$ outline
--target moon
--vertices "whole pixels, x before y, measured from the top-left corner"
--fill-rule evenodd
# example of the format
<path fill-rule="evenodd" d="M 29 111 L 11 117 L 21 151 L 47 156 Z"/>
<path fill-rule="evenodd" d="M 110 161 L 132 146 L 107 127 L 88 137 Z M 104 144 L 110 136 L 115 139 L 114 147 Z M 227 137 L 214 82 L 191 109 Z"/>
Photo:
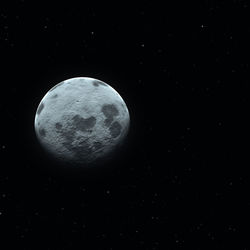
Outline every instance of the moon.
<path fill-rule="evenodd" d="M 104 159 L 112 154 L 118 146 L 122 144 L 128 132 L 130 123 L 130 118 L 128 109 L 124 101 L 115 89 L 103 81 L 88 77 L 76 77 L 62 81 L 49 90 L 42 99 L 36 111 L 34 125 L 37 138 L 44 149 L 55 159 L 63 163 L 84 166 Z"/>

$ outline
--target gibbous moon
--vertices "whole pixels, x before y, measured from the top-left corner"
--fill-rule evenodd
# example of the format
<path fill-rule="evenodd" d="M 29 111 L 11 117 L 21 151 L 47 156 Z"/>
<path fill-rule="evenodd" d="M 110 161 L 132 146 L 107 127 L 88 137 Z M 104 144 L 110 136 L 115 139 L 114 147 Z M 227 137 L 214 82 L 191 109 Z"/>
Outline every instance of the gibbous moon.
<path fill-rule="evenodd" d="M 120 95 L 110 86 L 102 81 L 93 78 L 85 77 L 76 77 L 60 82 L 48 91 L 41 101 L 36 111 L 34 124 L 37 137 L 44 149 L 53 157 L 61 162 L 66 163 L 84 166 L 97 161 L 104 159 L 112 154 L 117 147 L 121 145 L 129 129 L 130 119 L 129 112 L 125 103 Z"/>

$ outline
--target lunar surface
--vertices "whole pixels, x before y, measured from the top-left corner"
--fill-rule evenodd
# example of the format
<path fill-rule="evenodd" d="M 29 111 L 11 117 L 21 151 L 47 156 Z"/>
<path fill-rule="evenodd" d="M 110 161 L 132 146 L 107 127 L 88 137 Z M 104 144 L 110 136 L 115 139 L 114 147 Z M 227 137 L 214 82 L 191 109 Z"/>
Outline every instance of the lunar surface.
<path fill-rule="evenodd" d="M 53 158 L 65 163 L 70 163 L 84 166 L 84 165 L 104 159 L 108 156 L 112 155 L 116 147 L 122 144 L 128 132 L 130 120 L 129 113 L 126 104 L 118 93 L 110 86 L 102 81 L 93 78 L 85 77 L 76 77 L 60 82 L 48 91 L 41 101 L 36 111 L 34 124 L 37 137 L 43 147 Z"/>

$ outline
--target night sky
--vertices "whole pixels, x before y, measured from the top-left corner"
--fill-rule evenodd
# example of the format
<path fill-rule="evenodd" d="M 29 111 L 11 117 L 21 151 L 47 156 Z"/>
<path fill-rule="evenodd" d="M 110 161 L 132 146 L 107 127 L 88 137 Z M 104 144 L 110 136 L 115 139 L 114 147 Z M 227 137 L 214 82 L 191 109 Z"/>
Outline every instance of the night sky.
<path fill-rule="evenodd" d="M 174 1 L 168 1 L 161 5 L 153 1 L 136 6 L 119 2 L 115 5 L 62 2 L 45 3 L 36 1 L 30 2 L 23 0 L 0 5 L 0 49 L 1 71 L 0 110 L 1 118 L 0 153 L 1 158 L 0 177 L 0 226 L 5 230 L 0 236 L 1 245 L 5 239 L 8 245 L 0 249 L 95 249 L 99 250 L 148 249 L 189 249 L 193 250 L 216 249 L 250 250 L 249 236 L 250 188 L 249 134 L 250 28 L 249 24 L 250 5 L 247 0 L 198 1 L 194 3 Z M 130 113 L 131 127 L 122 151 L 110 162 L 107 170 L 83 172 L 79 175 L 60 171 L 60 167 L 47 158 L 36 138 L 34 130 L 34 118 L 38 104 L 49 89 L 63 80 L 79 76 L 87 76 L 102 80 L 117 90 L 127 104 Z"/>

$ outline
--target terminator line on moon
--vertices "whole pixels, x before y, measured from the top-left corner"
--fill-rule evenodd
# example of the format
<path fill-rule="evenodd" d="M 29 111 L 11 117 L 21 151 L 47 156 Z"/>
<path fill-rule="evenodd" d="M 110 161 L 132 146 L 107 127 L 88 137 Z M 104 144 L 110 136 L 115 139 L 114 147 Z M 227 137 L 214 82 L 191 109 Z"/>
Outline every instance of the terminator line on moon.
<path fill-rule="evenodd" d="M 129 129 L 130 117 L 127 107 L 121 96 L 110 86 L 102 81 L 93 78 L 85 77 L 76 77 L 60 82 L 48 91 L 41 101 L 37 109 L 35 117 L 35 130 L 38 140 L 50 155 L 64 163 L 68 163 L 82 165 L 93 163 L 104 158 L 112 153 L 116 147 L 122 143 Z"/>

